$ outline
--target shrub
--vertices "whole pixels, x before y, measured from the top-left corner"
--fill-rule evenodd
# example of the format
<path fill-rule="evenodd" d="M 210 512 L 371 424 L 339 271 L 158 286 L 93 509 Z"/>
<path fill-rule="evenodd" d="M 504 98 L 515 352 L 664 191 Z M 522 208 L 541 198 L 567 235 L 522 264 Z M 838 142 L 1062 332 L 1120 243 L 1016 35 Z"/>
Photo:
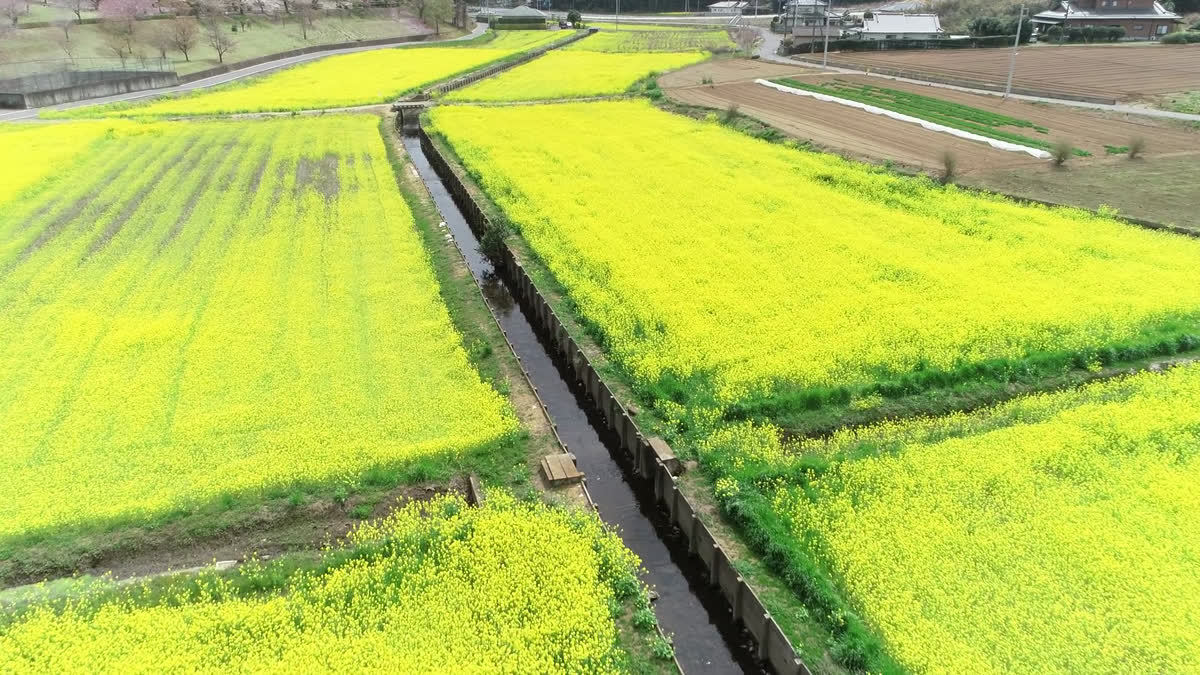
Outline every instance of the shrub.
<path fill-rule="evenodd" d="M 1160 42 L 1164 44 L 1183 44 L 1200 43 L 1200 31 L 1189 31 L 1183 32 L 1179 32 L 1167 34 L 1160 39 Z"/>
<path fill-rule="evenodd" d="M 1128 148 L 1128 156 L 1132 159 L 1137 157 L 1144 152 L 1146 142 L 1143 136 L 1135 136 L 1130 140 Z"/>
<path fill-rule="evenodd" d="M 732 122 L 737 119 L 740 114 L 738 104 L 732 102 L 726 109 L 721 120 L 727 124 Z"/>
<path fill-rule="evenodd" d="M 1059 140 L 1053 144 L 1050 150 L 1055 166 L 1063 166 L 1074 153 L 1072 143 L 1066 140 Z"/>
<path fill-rule="evenodd" d="M 952 181 L 956 173 L 957 159 L 955 154 L 949 150 L 945 150 L 942 155 L 943 171 L 940 181 L 944 184 Z"/>

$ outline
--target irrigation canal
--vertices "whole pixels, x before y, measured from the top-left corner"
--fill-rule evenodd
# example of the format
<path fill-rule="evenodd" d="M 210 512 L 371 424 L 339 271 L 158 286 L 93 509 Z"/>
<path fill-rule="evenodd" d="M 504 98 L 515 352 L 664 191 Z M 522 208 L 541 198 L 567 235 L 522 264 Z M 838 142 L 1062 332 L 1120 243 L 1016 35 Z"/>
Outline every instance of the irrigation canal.
<path fill-rule="evenodd" d="M 766 673 L 754 656 L 751 642 L 733 621 L 725 600 L 708 582 L 708 574 L 699 561 L 688 556 L 687 547 L 655 503 L 653 490 L 634 481 L 614 458 L 611 432 L 588 416 L 586 396 L 565 369 L 556 364 L 512 294 L 487 258 L 480 253 L 477 239 L 455 202 L 429 163 L 417 138 L 405 136 L 403 142 L 407 151 L 512 346 L 542 398 L 559 433 L 587 478 L 587 486 L 603 520 L 617 527 L 623 543 L 640 557 L 647 571 L 645 580 L 659 595 L 653 606 L 663 630 L 672 635 L 678 662 L 687 673 Z"/>

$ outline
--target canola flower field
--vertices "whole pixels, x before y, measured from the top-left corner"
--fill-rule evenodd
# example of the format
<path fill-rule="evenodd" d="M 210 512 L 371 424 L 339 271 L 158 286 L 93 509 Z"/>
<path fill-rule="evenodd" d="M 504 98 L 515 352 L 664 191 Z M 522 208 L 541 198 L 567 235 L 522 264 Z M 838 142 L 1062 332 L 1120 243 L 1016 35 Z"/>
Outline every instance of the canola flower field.
<path fill-rule="evenodd" d="M 620 646 L 615 618 L 627 608 L 649 613 L 648 596 L 637 578 L 640 562 L 594 514 L 523 503 L 495 492 L 483 508 L 469 508 L 460 498 L 448 497 L 399 509 L 380 522 L 361 526 L 344 546 L 326 552 L 324 567 L 300 572 L 279 581 L 269 565 L 246 565 L 229 578 L 210 574 L 196 578 L 176 577 L 164 587 L 146 582 L 119 590 L 88 593 L 63 603 L 42 602 L 15 614 L 0 617 L 0 662 L 8 673 L 121 673 L 154 670 L 176 672 L 287 671 L 379 672 L 432 673 L 558 672 L 629 673 L 629 655 Z"/>
<path fill-rule="evenodd" d="M 0 492 L 15 496 L 0 515 L 0 542 L 24 541 L 48 533 L 144 521 L 236 497 L 252 499 L 296 486 L 355 485 L 365 473 L 420 462 L 458 463 L 511 437 L 518 425 L 509 405 L 474 371 L 448 315 L 428 258 L 385 153 L 377 116 L 328 116 L 317 118 L 148 124 L 63 168 L 61 176 L 0 209 L 0 434 L 6 441 L 0 460 Z"/>
<path fill-rule="evenodd" d="M 836 157 L 754 140 L 716 123 L 699 122 L 656 110 L 646 102 L 607 102 L 512 108 L 435 108 L 431 121 L 563 287 L 580 317 L 598 332 L 607 350 L 640 391 L 658 399 L 713 400 L 719 405 L 819 388 L 842 387 L 857 392 L 900 377 L 935 382 L 945 373 L 985 364 L 1017 368 L 1044 353 L 1066 355 L 1096 366 L 1160 343 L 1167 352 L 1195 347 L 1200 301 L 1193 288 L 1200 241 L 1133 228 L 1101 215 L 1021 205 L 874 170 Z"/>
<path fill-rule="evenodd" d="M 632 30 L 612 31 L 603 31 L 563 48 L 566 51 L 621 52 L 682 52 L 709 49 L 729 49 L 736 46 L 725 30 L 644 30 L 641 25 Z"/>
<path fill-rule="evenodd" d="M 1189 364 L 1164 373 L 1149 372 L 1066 391 L 1024 397 L 975 413 L 892 422 L 837 433 L 830 439 L 786 444 L 747 425 L 723 429 L 704 445 L 703 460 L 727 473 L 717 486 L 724 499 L 745 504 L 760 490 L 810 557 L 830 570 L 855 610 L 879 631 L 889 651 L 911 672 L 1195 672 L 1200 666 L 1200 576 L 1196 572 L 1200 543 L 1200 366 Z"/>
<path fill-rule="evenodd" d="M 121 121 L 105 122 L 94 122 L 46 127 L 42 125 L 0 125 L 0 157 L 9 158 L 21 157 L 20 166 L 11 166 L 0 172 L 0 204 L 16 197 L 25 189 L 43 180 L 51 177 L 74 157 L 84 152 L 105 137 L 134 130 L 136 126 Z"/>
<path fill-rule="evenodd" d="M 630 88 L 634 83 L 652 73 L 673 70 L 705 60 L 708 56 L 702 52 L 608 53 L 585 51 L 569 51 L 570 47 L 550 52 L 527 63 L 464 88 L 452 92 L 443 99 L 450 102 L 468 101 L 512 101 L 601 96 L 619 94 Z M 595 35 L 573 44 L 583 44 L 600 36 Z"/>
<path fill-rule="evenodd" d="M 129 117 L 159 117 L 321 109 L 385 103 L 430 84 L 453 77 L 533 48 L 566 37 L 562 32 L 509 31 L 480 46 L 407 47 L 375 50 L 332 56 L 262 76 L 238 81 L 227 85 L 144 101 L 126 102 L 84 107 L 42 114 L 48 118 Z"/>

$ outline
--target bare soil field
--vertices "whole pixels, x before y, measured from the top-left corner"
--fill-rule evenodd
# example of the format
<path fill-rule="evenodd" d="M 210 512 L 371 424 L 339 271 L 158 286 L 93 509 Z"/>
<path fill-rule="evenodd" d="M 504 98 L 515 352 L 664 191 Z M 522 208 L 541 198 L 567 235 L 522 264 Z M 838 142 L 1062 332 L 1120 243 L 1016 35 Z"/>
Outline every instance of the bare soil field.
<path fill-rule="evenodd" d="M 668 97 L 676 102 L 725 110 L 736 103 L 738 110 L 796 138 L 837 153 L 873 162 L 892 162 L 913 170 L 939 175 L 946 151 L 957 159 L 957 180 L 973 186 L 1093 209 L 1104 203 L 1132 217 L 1189 226 L 1200 226 L 1192 207 L 1200 198 L 1200 185 L 1194 184 L 1194 167 L 1200 164 L 1200 132 L 1181 124 L 1133 116 L 1009 100 L 869 76 L 852 76 L 820 73 L 807 68 L 740 60 L 703 63 L 664 76 L 658 81 Z M 1073 157 L 1064 169 L 1021 153 L 1003 151 L 903 122 L 811 98 L 785 93 L 754 83 L 754 79 L 787 77 L 816 82 L 829 78 L 914 92 L 1031 121 L 1049 129 L 1048 139 L 1062 138 L 1093 154 L 1089 157 Z M 1145 140 L 1144 157 L 1134 160 L 1107 152 L 1105 146 L 1127 146 L 1137 136 Z M 703 78 L 711 78 L 712 84 L 700 84 Z"/>
<path fill-rule="evenodd" d="M 1095 46 L 1047 46 L 1022 48 L 1017 60 L 1013 87 L 1044 91 L 1048 95 L 1071 95 L 1127 101 L 1143 99 L 1163 93 L 1200 89 L 1200 45 Z M 968 80 L 1003 87 L 1008 73 L 1010 49 L 981 49 L 830 53 L 831 64 L 870 71 L 874 69 L 896 69 L 904 71 L 903 76 L 918 79 L 942 78 Z"/>

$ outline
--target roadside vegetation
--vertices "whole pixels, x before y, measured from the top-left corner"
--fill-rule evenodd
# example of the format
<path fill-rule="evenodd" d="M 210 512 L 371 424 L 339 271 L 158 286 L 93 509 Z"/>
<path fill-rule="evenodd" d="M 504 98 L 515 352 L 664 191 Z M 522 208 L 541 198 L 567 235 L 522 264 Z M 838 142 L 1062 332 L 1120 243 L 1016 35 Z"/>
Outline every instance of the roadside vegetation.
<path fill-rule="evenodd" d="M 1049 134 L 1050 130 L 1027 120 L 1012 117 L 965 105 L 901 90 L 857 84 L 834 79 L 818 84 L 787 78 L 780 78 L 772 81 L 787 86 L 872 105 L 987 137 L 1053 152 L 1054 141 L 1012 131 L 1008 129 L 1027 129 L 1038 134 Z M 1074 155 L 1089 156 L 1090 152 L 1077 148 L 1071 148 Z"/>
<path fill-rule="evenodd" d="M 594 514 L 517 501 L 496 490 L 483 507 L 471 508 L 460 497 L 444 497 L 398 509 L 381 521 L 362 525 L 345 541 L 324 551 L 315 561 L 252 561 L 231 573 L 175 576 L 121 587 L 86 587 L 64 599 L 36 599 L 0 617 L 0 660 L 10 672 L 126 672 L 143 669 L 197 672 L 264 669 L 309 670 L 317 662 L 327 671 L 386 669 L 405 672 L 476 670 L 495 672 L 674 672 L 673 663 L 645 656 L 658 638 L 646 588 L 638 579 L 640 562 Z"/>

